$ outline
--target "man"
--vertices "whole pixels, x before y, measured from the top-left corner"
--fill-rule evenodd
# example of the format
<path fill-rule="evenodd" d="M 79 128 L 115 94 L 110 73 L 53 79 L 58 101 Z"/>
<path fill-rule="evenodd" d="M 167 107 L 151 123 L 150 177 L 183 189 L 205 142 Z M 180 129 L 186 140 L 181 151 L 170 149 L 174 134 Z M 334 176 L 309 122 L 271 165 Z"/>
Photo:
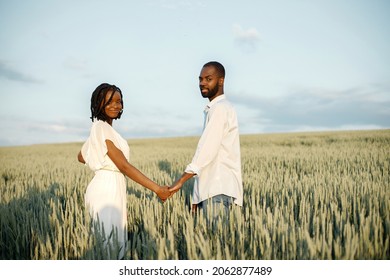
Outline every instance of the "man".
<path fill-rule="evenodd" d="M 221 207 L 226 215 L 229 213 L 229 209 L 233 203 L 242 207 L 243 199 L 243 187 L 242 183 L 240 149 L 239 134 L 237 118 L 235 110 L 225 97 L 224 90 L 225 68 L 218 62 L 213 61 L 205 64 L 202 69 L 199 78 L 199 85 L 202 96 L 210 101 L 205 110 L 205 116 L 204 129 L 191 163 L 186 167 L 185 171 L 179 179 L 172 185 L 171 190 L 173 193 L 179 190 L 187 180 L 195 176 L 192 207 L 193 212 L 200 208 L 206 213 L 214 218 L 219 214 L 215 211 L 216 207 Z"/>

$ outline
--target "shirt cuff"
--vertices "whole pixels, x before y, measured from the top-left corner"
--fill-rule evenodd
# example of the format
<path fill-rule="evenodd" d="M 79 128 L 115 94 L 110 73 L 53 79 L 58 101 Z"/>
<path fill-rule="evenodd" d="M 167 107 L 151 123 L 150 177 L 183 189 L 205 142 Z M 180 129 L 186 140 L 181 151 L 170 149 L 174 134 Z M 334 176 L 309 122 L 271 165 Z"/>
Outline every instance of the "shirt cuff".
<path fill-rule="evenodd" d="M 188 165 L 187 166 L 185 170 L 185 173 L 196 174 L 198 177 L 200 174 L 200 172 L 199 167 L 192 163 Z"/>

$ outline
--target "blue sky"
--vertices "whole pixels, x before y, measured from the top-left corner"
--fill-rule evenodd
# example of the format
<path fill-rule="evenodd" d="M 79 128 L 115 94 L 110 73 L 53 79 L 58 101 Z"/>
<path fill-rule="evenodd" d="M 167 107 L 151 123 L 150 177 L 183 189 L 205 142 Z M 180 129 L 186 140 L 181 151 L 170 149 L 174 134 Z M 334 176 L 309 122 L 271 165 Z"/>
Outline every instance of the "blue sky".
<path fill-rule="evenodd" d="M 91 124 L 89 107 L 91 92 L 102 82 L 112 83 L 120 87 L 124 93 L 125 111 L 121 119 L 114 123 L 114 127 L 126 138 L 193 136 L 200 135 L 204 108 L 208 100 L 201 97 L 198 87 L 198 78 L 202 65 L 211 60 L 218 60 L 226 67 L 225 93 L 237 109 L 241 134 L 306 131 L 370 129 L 390 128 L 390 0 L 286 0 L 196 1 L 184 0 L 106 1 L 0 0 L 0 146 L 82 141 L 87 138 Z"/>

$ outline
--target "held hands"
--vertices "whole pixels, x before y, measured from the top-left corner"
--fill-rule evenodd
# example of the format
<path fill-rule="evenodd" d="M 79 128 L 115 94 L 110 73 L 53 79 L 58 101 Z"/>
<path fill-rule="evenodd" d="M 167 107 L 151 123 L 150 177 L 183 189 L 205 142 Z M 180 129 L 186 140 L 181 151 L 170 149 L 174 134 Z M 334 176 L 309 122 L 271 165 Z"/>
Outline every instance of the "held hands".
<path fill-rule="evenodd" d="M 169 198 L 173 196 L 173 194 L 180 190 L 180 189 L 183 185 L 178 179 L 171 187 L 165 186 L 160 186 L 160 187 L 156 193 L 161 200 L 163 202 L 164 202 Z"/>
<path fill-rule="evenodd" d="M 183 183 L 179 180 L 178 180 L 168 189 L 171 191 L 172 195 L 178 191 L 180 190 L 183 185 Z"/>
<path fill-rule="evenodd" d="M 183 186 L 185 182 L 197 174 L 191 173 L 183 173 L 183 175 L 178 179 L 176 181 L 171 187 L 166 186 L 162 187 L 159 188 L 157 192 L 156 192 L 160 199 L 164 202 L 169 198 L 175 193 L 179 191 Z"/>
<path fill-rule="evenodd" d="M 158 190 L 157 189 L 156 193 L 163 203 L 164 202 L 168 199 L 168 198 L 172 196 L 171 192 L 168 186 L 160 186 Z"/>
<path fill-rule="evenodd" d="M 168 198 L 169 198 L 175 193 L 181 189 L 185 183 L 185 182 L 197 174 L 193 173 L 190 173 L 184 172 L 181 176 L 181 177 L 177 179 L 175 183 L 170 187 L 164 186 L 165 187 L 160 187 L 158 191 L 156 192 L 157 194 L 164 203 Z"/>

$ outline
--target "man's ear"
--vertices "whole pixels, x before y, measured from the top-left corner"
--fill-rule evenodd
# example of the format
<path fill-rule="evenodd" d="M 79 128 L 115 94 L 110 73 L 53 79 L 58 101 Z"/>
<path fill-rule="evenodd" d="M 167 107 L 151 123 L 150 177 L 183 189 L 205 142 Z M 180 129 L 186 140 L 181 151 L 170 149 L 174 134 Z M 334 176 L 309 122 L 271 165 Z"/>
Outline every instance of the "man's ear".
<path fill-rule="evenodd" d="M 222 77 L 218 79 L 220 80 L 218 82 L 219 86 L 223 86 L 224 82 L 224 78 Z"/>

